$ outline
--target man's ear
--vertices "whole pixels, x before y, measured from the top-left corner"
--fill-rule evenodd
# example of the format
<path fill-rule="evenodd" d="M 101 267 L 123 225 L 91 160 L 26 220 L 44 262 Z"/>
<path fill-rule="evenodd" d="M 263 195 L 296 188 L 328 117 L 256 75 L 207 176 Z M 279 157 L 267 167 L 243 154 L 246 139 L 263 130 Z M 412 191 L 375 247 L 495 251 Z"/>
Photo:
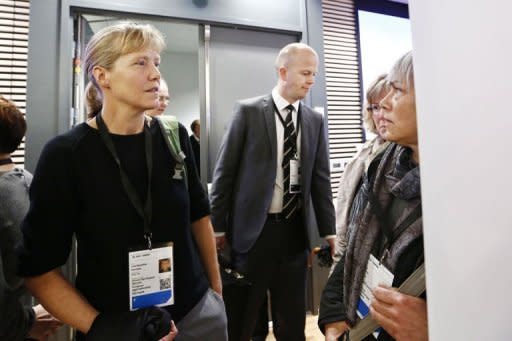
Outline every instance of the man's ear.
<path fill-rule="evenodd" d="M 285 81 L 287 80 L 287 68 L 283 66 L 282 65 L 279 69 L 279 76 L 280 80 L 284 82 Z"/>
<path fill-rule="evenodd" d="M 110 84 L 109 83 L 109 73 L 104 67 L 98 66 L 94 66 L 92 73 L 98 85 L 102 88 L 109 88 Z"/>

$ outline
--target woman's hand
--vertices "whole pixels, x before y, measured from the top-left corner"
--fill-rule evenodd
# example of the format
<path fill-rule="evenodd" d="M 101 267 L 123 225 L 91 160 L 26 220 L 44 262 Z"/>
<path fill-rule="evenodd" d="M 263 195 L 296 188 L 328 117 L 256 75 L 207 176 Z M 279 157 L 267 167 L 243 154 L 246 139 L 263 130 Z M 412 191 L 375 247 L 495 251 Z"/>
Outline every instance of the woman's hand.
<path fill-rule="evenodd" d="M 409 340 L 428 341 L 428 326 L 426 300 L 401 293 L 392 288 L 388 288 L 380 286 L 373 290 L 375 299 L 371 304 L 370 309 L 371 315 L 377 322 L 381 326 L 397 341 Z"/>
<path fill-rule="evenodd" d="M 216 236 L 215 237 L 216 241 L 216 245 L 217 249 L 218 250 L 222 251 L 226 246 L 227 243 L 226 238 L 224 234 Z"/>
<path fill-rule="evenodd" d="M 325 330 L 324 333 L 325 337 L 325 341 L 337 341 L 340 336 L 348 330 L 348 324 L 345 322 L 335 322 L 331 323 L 327 323 L 325 326 Z"/>
<path fill-rule="evenodd" d="M 39 305 L 33 307 L 35 315 L 35 320 L 27 336 L 33 339 L 44 341 L 50 336 L 54 334 L 58 328 L 63 324 L 56 319 L 50 314 L 47 312 L 43 306 L 39 304 Z"/>
<path fill-rule="evenodd" d="M 171 341 L 175 339 L 175 338 L 178 334 L 178 330 L 175 325 L 174 323 L 175 322 L 171 320 L 171 329 L 169 333 L 161 339 L 158 341 Z"/>
<path fill-rule="evenodd" d="M 218 294 L 222 297 L 222 289 L 223 289 L 221 280 L 217 280 L 212 283 L 211 284 L 211 288 Z"/>

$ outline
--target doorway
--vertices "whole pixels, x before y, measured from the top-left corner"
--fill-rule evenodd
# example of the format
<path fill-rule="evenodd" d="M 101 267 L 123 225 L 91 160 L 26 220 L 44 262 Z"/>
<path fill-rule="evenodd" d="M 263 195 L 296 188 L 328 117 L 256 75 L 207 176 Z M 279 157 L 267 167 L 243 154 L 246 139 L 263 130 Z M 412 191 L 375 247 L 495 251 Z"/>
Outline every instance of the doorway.
<path fill-rule="evenodd" d="M 207 115 L 206 119 L 208 131 L 208 158 L 207 181 L 211 182 L 217 154 L 224 135 L 231 121 L 234 104 L 238 100 L 262 95 L 269 94 L 277 81 L 277 77 L 274 66 L 275 60 L 281 48 L 285 45 L 299 40 L 298 35 L 222 27 L 211 27 L 209 45 L 209 70 L 210 106 L 210 111 Z"/>

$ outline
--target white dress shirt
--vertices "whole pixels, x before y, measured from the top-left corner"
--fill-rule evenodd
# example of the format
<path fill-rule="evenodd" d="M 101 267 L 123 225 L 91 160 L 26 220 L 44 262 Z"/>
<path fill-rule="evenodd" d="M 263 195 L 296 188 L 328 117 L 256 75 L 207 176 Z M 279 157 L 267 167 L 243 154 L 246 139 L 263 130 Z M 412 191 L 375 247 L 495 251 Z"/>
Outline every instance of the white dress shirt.
<path fill-rule="evenodd" d="M 269 211 L 269 213 L 279 213 L 282 211 L 283 203 L 284 185 L 283 180 L 283 171 L 282 164 L 283 160 L 284 138 L 284 127 L 280 119 L 277 115 L 279 114 L 282 118 L 284 123 L 288 114 L 288 110 L 284 108 L 291 104 L 279 94 L 275 87 L 272 91 L 272 97 L 276 106 L 279 111 L 275 116 L 276 133 L 277 139 L 276 143 L 277 149 L 277 162 L 276 177 L 273 195 Z M 300 101 L 298 99 L 295 103 L 291 103 L 294 108 L 292 112 L 292 118 L 295 129 L 297 132 L 297 118 Z M 300 136 L 301 132 L 299 128 L 299 134 L 297 137 L 297 154 L 299 158 L 299 166 L 300 164 Z"/>

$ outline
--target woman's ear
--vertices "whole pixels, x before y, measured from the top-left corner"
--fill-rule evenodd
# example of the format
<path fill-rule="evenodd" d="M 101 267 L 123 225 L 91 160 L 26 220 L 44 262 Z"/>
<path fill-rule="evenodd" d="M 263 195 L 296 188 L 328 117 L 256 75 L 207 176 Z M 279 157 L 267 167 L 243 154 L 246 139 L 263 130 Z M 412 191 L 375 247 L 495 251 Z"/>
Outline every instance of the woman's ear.
<path fill-rule="evenodd" d="M 108 71 L 104 68 L 100 66 L 94 66 L 93 70 L 92 71 L 93 76 L 95 79 L 97 84 L 102 88 L 109 88 L 109 75 Z"/>

